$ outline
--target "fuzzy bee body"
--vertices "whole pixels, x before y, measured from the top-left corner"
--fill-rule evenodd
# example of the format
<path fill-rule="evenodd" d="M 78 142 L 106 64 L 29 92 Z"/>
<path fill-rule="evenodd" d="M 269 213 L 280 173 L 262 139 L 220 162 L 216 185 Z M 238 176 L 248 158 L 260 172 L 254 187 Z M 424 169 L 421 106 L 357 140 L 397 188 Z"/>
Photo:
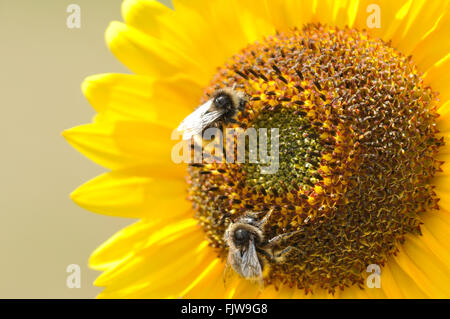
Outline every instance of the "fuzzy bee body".
<path fill-rule="evenodd" d="M 225 234 L 225 238 L 229 248 L 229 252 L 227 260 L 227 265 L 231 267 L 236 273 L 245 278 L 257 282 L 261 284 L 263 279 L 262 274 L 263 262 L 255 249 L 263 242 L 263 235 L 262 231 L 258 226 L 252 225 L 253 220 L 247 217 L 247 220 L 243 219 L 230 225 Z"/>
<path fill-rule="evenodd" d="M 242 277 L 263 286 L 263 269 L 266 262 L 263 261 L 281 263 L 292 253 L 298 252 L 297 248 L 290 246 L 280 249 L 282 250 L 274 254 L 274 249 L 280 247 L 289 238 L 300 231 L 284 233 L 267 240 L 264 235 L 264 231 L 272 211 L 269 211 L 262 220 L 257 220 L 257 213 L 248 212 L 241 217 L 235 222 L 230 223 L 225 233 L 224 237 L 229 249 L 227 260 L 227 266 L 225 270 L 224 278 L 225 282 L 229 276 L 228 275 L 230 268 Z"/>
<path fill-rule="evenodd" d="M 237 113 L 245 108 L 246 101 L 244 93 L 236 91 L 232 88 L 224 88 L 214 92 L 211 99 L 201 105 L 193 112 L 184 119 L 178 127 L 176 131 L 183 132 L 183 140 L 188 140 L 197 135 L 202 135 L 205 130 L 212 127 L 221 128 L 225 125 L 232 123 L 238 123 L 235 119 Z"/>

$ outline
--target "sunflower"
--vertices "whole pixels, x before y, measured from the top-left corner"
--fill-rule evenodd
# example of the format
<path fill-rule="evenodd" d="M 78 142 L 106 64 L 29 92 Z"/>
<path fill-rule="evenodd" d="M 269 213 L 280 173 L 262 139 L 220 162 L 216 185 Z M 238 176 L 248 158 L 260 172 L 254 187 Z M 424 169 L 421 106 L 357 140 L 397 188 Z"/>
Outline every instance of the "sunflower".
<path fill-rule="evenodd" d="M 125 23 L 112 21 L 105 33 L 110 51 L 135 74 L 101 74 L 88 77 L 81 86 L 85 96 L 98 113 L 92 123 L 65 130 L 64 136 L 74 148 L 109 170 L 81 186 L 70 195 L 78 205 L 96 213 L 140 219 L 102 244 L 90 257 L 90 267 L 103 272 L 94 283 L 104 288 L 99 297 L 110 298 L 450 298 L 450 203 L 447 199 L 449 186 L 447 158 L 450 150 L 446 140 L 450 129 L 450 12 L 449 1 L 302 0 L 173 0 L 174 11 L 155 1 L 126 0 L 121 7 Z M 262 174 L 255 164 L 212 163 L 196 165 L 175 164 L 171 159 L 173 130 L 195 107 L 208 100 L 215 90 L 234 86 L 249 96 L 246 109 L 237 115 L 237 120 L 246 127 L 280 128 L 279 169 L 275 174 Z M 283 261 L 265 263 L 263 291 L 239 276 L 225 286 L 222 277 L 229 248 L 223 238 L 229 222 L 249 212 L 273 211 L 268 222 L 267 237 L 289 232 L 297 234 L 286 241 L 294 250 Z M 374 267 L 380 283 L 374 287 L 367 284 Z"/>

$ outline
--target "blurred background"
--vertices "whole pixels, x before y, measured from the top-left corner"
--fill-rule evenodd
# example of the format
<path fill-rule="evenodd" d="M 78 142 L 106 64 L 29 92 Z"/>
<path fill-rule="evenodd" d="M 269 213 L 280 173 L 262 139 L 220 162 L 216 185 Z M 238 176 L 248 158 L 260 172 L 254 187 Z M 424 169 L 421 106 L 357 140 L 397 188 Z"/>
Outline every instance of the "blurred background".
<path fill-rule="evenodd" d="M 78 207 L 69 198 L 70 192 L 86 181 L 102 173 L 105 169 L 93 163 L 69 146 L 60 134 L 64 129 L 90 122 L 95 113 L 83 96 L 80 87 L 82 80 L 88 75 L 111 72 L 129 73 L 107 49 L 104 39 L 104 32 L 110 21 L 121 20 L 121 0 L 86 0 L 70 1 L 40 0 L 0 0 L 0 100 L 1 114 L 0 137 L 0 298 L 94 298 L 102 289 L 91 285 L 99 273 L 87 267 L 90 253 L 118 230 L 133 222 L 133 220 L 97 215 Z M 65 11 L 70 4 L 78 4 L 81 9 L 81 28 L 69 29 L 65 23 L 69 14 Z M 79 264 L 81 271 L 81 288 L 67 288 L 66 280 L 69 275 L 65 270 L 69 264 Z M 160 0 L 165 4 L 170 6 L 170 0 Z"/>

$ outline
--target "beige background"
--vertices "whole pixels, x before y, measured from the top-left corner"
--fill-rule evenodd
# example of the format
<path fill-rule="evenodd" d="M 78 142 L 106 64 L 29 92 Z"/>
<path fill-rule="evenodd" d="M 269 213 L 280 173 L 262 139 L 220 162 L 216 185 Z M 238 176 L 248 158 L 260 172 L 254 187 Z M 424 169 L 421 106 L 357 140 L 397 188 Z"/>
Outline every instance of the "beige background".
<path fill-rule="evenodd" d="M 0 104 L 1 110 L 0 141 L 1 145 L 0 174 L 0 298 L 92 298 L 101 290 L 91 284 L 99 273 L 87 268 L 88 257 L 93 250 L 115 232 L 133 221 L 94 214 L 80 208 L 70 201 L 69 193 L 79 185 L 106 170 L 91 162 L 69 146 L 61 136 L 61 130 L 89 122 L 94 114 L 92 109 L 81 93 L 80 85 L 84 77 L 92 74 L 108 72 L 128 72 L 106 48 L 103 33 L 111 20 L 121 20 L 120 9 L 121 0 L 74 0 L 70 1 L 52 0 L 0 0 Z M 71 2 L 81 6 L 81 29 L 68 29 L 66 25 L 66 8 Z M 69 289 L 66 285 L 66 267 L 70 264 L 79 264 L 81 268 L 81 288 Z M 170 0 L 160 1 L 167 4 Z"/>

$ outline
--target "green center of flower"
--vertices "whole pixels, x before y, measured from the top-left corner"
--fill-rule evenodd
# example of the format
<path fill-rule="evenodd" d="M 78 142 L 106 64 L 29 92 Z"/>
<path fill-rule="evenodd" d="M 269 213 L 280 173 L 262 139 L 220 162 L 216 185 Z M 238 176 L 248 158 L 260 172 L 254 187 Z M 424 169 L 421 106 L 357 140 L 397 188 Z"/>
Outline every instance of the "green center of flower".
<path fill-rule="evenodd" d="M 278 286 L 285 284 L 309 291 L 319 287 L 331 291 L 354 285 L 363 287 L 367 266 L 371 264 L 383 265 L 387 257 L 395 253 L 407 234 L 420 234 L 421 215 L 437 206 L 437 199 L 430 183 L 440 164 L 435 158 L 442 141 L 436 137 L 436 94 L 424 85 L 412 61 L 380 40 L 371 39 L 366 33 L 351 29 L 340 29 L 309 24 L 302 29 L 271 36 L 244 49 L 219 70 L 206 91 L 205 98 L 219 88 L 233 86 L 251 96 L 246 110 L 238 114 L 237 120 L 246 127 L 279 128 L 279 170 L 274 174 L 262 174 L 257 163 L 215 163 L 189 168 L 189 197 L 211 245 L 223 259 L 228 255 L 228 246 L 224 236 L 228 225 L 248 212 L 273 212 L 264 230 L 264 237 L 268 239 L 284 233 L 296 232 L 277 248 L 296 247 L 282 260 L 264 260 L 264 283 Z"/>
<path fill-rule="evenodd" d="M 321 177 L 317 172 L 319 166 L 322 148 L 318 136 L 309 120 L 302 116 L 297 112 L 284 108 L 277 111 L 261 112 L 252 124 L 255 129 L 264 128 L 270 129 L 275 128 L 279 128 L 279 153 L 283 155 L 279 160 L 279 168 L 274 174 L 261 174 L 260 169 L 260 164 L 250 163 L 246 162 L 243 166 L 245 172 L 246 184 L 250 187 L 272 194 L 279 194 L 288 191 L 293 191 L 301 187 L 308 188 L 315 185 Z M 270 139 L 268 139 L 268 144 L 267 148 L 271 149 Z"/>

